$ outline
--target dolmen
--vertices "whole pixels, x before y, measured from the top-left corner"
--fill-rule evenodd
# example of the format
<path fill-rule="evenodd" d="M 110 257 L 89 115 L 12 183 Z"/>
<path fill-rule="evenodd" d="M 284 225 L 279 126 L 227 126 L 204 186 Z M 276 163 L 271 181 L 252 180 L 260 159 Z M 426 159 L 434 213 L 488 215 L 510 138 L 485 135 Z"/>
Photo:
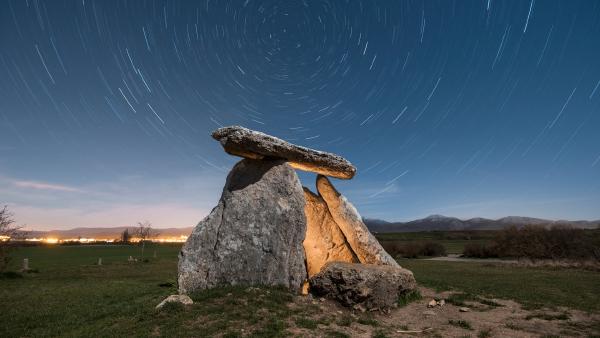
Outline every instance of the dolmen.
<path fill-rule="evenodd" d="M 196 226 L 179 254 L 178 275 L 179 294 L 187 295 L 199 290 L 226 285 L 252 285 L 282 286 L 299 293 L 311 292 L 319 296 L 334 299 L 344 305 L 363 310 L 386 309 L 393 307 L 398 297 L 416 288 L 416 283 L 411 271 L 403 268 L 386 252 L 367 228 L 355 207 L 337 191 L 327 176 L 342 179 L 351 179 L 356 173 L 356 168 L 348 161 L 340 156 L 295 145 L 270 135 L 238 126 L 219 128 L 211 134 L 229 154 L 243 157 L 229 173 L 219 202 L 209 215 Z M 315 193 L 302 185 L 294 169 L 298 169 L 317 173 Z"/>

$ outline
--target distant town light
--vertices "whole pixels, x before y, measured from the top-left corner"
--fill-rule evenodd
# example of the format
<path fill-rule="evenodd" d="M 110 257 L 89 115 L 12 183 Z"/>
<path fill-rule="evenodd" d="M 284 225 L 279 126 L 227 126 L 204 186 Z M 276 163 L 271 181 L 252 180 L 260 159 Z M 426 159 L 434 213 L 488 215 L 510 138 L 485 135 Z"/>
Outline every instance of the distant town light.
<path fill-rule="evenodd" d="M 95 243 L 100 242 L 113 243 L 118 241 L 111 238 L 84 238 L 80 237 L 76 238 L 62 238 L 44 237 L 42 238 L 26 238 L 25 241 L 30 242 L 39 242 L 49 244 L 74 243 Z M 157 238 L 147 239 L 147 241 L 159 243 L 182 243 L 186 241 L 188 236 L 182 235 L 181 236 L 165 237 L 161 237 Z M 7 236 L 0 236 L 0 241 L 8 241 L 12 239 Z M 128 242 L 137 243 L 140 241 L 140 238 L 133 237 Z"/>

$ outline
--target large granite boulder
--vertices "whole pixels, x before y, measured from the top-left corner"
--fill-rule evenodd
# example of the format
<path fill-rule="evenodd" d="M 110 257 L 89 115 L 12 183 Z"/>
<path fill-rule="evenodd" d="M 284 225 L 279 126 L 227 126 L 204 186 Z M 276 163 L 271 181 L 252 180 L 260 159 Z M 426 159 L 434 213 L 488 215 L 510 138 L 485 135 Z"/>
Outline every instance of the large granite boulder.
<path fill-rule="evenodd" d="M 411 271 L 396 266 L 346 263 L 342 262 L 331 262 L 326 264 L 322 271 L 310 278 L 310 292 L 318 296 L 323 296 L 337 301 L 346 306 L 361 310 L 385 310 L 395 306 L 400 296 L 416 288 L 416 282 Z"/>
<path fill-rule="evenodd" d="M 340 156 L 295 145 L 275 137 L 263 133 L 238 126 L 231 126 L 218 129 L 212 133 L 213 138 L 219 141 L 227 153 L 234 155 L 252 159 L 267 159 L 272 158 L 283 159 L 289 162 L 291 166 L 297 169 L 314 172 L 325 175 L 343 179 L 349 179 L 353 177 L 356 172 L 356 168 L 348 161 Z"/>
<path fill-rule="evenodd" d="M 362 221 L 362 218 L 354 206 L 344 196 L 340 194 L 325 176 L 319 175 L 317 178 L 317 190 L 327 205 L 329 211 L 334 221 L 340 228 L 353 252 L 355 253 L 360 263 L 382 265 L 387 265 L 399 267 L 398 263 L 386 252 L 374 236 L 370 232 L 366 226 Z"/>
<path fill-rule="evenodd" d="M 185 294 L 198 290 L 223 285 L 277 285 L 284 286 L 294 291 L 299 291 L 307 276 L 304 251 L 302 244 L 306 231 L 305 204 L 304 193 L 295 171 L 284 160 L 258 160 L 244 159 L 236 164 L 229 174 L 218 204 L 205 219 L 197 225 L 180 252 L 178 284 L 180 293 Z"/>
<path fill-rule="evenodd" d="M 306 188 L 304 188 L 304 195 L 306 200 L 305 211 L 307 226 L 306 234 L 303 245 L 305 250 L 308 275 L 310 277 L 321 271 L 322 267 L 328 262 L 336 261 L 349 262 L 358 262 L 358 259 L 348 244 L 344 235 L 333 219 L 326 204 L 323 199 Z"/>

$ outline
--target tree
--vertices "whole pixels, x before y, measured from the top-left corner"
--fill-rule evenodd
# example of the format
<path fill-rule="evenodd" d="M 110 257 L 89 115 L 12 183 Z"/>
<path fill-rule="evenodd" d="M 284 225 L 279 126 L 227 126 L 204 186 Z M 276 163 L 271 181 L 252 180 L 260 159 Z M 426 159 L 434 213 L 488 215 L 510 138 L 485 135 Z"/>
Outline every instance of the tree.
<path fill-rule="evenodd" d="M 121 237 L 121 242 L 127 244 L 130 242 L 130 235 L 128 229 L 126 229 L 122 232 Z"/>
<path fill-rule="evenodd" d="M 153 237 L 157 235 L 158 233 L 152 228 L 152 224 L 148 221 L 143 221 L 145 222 L 138 222 L 136 232 L 136 236 L 138 237 L 141 244 L 142 249 L 141 250 L 141 258 L 143 259 L 144 255 L 145 243 Z"/>
<path fill-rule="evenodd" d="M 23 227 L 16 226 L 13 218 L 13 214 L 9 211 L 6 205 L 0 210 L 0 272 L 5 270 L 10 260 L 9 251 L 11 247 L 9 243 L 9 240 L 17 235 L 17 232 Z"/>

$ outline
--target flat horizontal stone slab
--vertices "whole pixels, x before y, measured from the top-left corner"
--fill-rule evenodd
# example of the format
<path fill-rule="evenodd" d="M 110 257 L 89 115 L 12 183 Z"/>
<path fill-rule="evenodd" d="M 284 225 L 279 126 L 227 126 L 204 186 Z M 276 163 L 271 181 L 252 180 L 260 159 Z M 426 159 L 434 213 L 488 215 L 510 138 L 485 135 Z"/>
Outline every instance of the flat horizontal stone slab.
<path fill-rule="evenodd" d="M 327 176 L 343 179 L 350 179 L 356 174 L 356 168 L 348 161 L 342 157 L 334 154 L 320 151 L 296 145 L 275 137 L 263 133 L 238 126 L 231 126 L 218 129 L 212 133 L 212 137 L 220 142 L 226 152 L 232 155 L 253 159 L 284 159 L 294 168 L 301 170 L 313 172 Z"/>

